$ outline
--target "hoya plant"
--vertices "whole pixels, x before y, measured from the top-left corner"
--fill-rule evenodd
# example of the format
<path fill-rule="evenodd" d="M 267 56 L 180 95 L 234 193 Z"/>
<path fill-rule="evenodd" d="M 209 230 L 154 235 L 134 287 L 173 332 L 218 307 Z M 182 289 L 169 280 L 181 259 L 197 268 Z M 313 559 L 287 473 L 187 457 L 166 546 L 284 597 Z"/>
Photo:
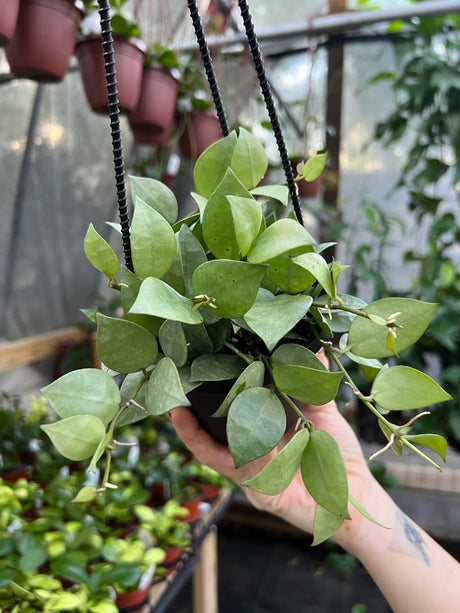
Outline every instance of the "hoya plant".
<path fill-rule="evenodd" d="M 450 398 L 428 375 L 397 363 L 398 356 L 424 333 L 438 305 L 394 296 L 368 304 L 353 296 L 340 294 L 338 283 L 345 266 L 320 255 L 328 245 L 318 243 L 287 209 L 289 197 L 286 185 L 258 186 L 269 165 L 265 150 L 249 132 L 241 129 L 213 144 L 197 161 L 194 170 L 196 212 L 177 222 L 178 206 L 172 191 L 153 179 L 131 177 L 130 184 L 134 208 L 131 227 L 132 270 L 120 264 L 114 251 L 91 224 L 83 245 L 89 261 L 108 278 L 108 285 L 120 294 L 123 316 L 114 318 L 93 310 L 84 311 L 97 325 L 97 349 L 104 368 L 72 371 L 41 390 L 60 419 L 42 427 L 60 452 L 72 461 L 90 458 L 89 471 L 95 471 L 101 461 L 106 461 L 99 486 L 84 487 L 75 498 L 86 502 L 110 485 L 110 463 L 119 428 L 149 415 L 160 416 L 179 406 L 194 408 L 194 394 L 210 385 L 224 390 L 211 419 L 224 418 L 226 439 L 236 467 L 266 455 L 276 447 L 291 423 L 293 435 L 288 443 L 245 485 L 272 496 L 284 490 L 300 468 L 305 486 L 317 503 L 314 543 L 329 537 L 349 517 L 348 502 L 368 514 L 349 493 L 346 471 L 336 440 L 325 431 L 317 429 L 301 412 L 302 403 L 321 405 L 335 399 L 344 381 L 376 417 L 389 445 L 399 455 L 406 446 L 439 468 L 418 446 L 430 447 L 445 461 L 446 443 L 442 436 L 410 434 L 411 421 L 403 427 L 391 422 L 390 413 L 418 409 Z M 372 383 L 370 394 L 363 396 L 346 369 L 350 361 L 358 364 Z M 301 166 L 296 180 L 313 180 L 324 169 L 324 154 Z M 328 369 L 315 353 L 322 345 L 332 366 Z"/>

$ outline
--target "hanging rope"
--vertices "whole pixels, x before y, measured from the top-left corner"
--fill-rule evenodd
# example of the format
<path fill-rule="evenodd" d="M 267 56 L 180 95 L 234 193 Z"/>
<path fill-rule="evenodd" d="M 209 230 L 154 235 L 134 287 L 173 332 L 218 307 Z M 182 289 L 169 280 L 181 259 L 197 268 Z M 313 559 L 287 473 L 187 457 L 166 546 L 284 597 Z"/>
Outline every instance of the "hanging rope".
<path fill-rule="evenodd" d="M 201 56 L 211 93 L 214 102 L 218 117 L 222 134 L 224 137 L 228 135 L 230 131 L 218 85 L 213 66 L 211 55 L 207 44 L 205 35 L 197 5 L 196 0 L 188 0 L 188 6 Z"/>
<path fill-rule="evenodd" d="M 127 198 L 126 191 L 121 134 L 119 114 L 117 85 L 114 57 L 112 32 L 109 9 L 109 0 L 98 0 L 102 39 L 103 55 L 105 62 L 105 69 L 108 97 L 108 112 L 110 120 L 116 185 L 119 215 L 121 227 L 123 249 L 126 267 L 133 272 L 133 267 L 131 255 L 130 230 Z"/>
<path fill-rule="evenodd" d="M 268 81 L 258 41 L 255 33 L 251 15 L 246 0 L 238 0 L 238 3 L 246 32 L 246 34 L 264 99 L 267 110 L 274 133 L 283 168 L 286 178 L 294 210 L 299 223 L 303 225 L 303 221 L 299 197 L 297 187 L 294 179 L 294 175 L 286 147 L 280 124 Z"/>

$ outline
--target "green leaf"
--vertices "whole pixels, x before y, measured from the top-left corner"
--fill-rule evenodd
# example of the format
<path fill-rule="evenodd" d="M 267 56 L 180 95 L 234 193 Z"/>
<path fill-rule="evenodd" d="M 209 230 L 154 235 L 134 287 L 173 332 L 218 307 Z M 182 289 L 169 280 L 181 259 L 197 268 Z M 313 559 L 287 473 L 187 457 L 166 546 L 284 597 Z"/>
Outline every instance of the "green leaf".
<path fill-rule="evenodd" d="M 246 363 L 236 355 L 218 354 L 199 355 L 192 363 L 191 368 L 191 381 L 214 381 L 236 379 L 245 369 Z"/>
<path fill-rule="evenodd" d="M 223 260 L 211 260 L 199 266 L 193 274 L 192 281 L 195 295 L 204 295 L 214 298 L 214 309 L 209 309 L 220 317 L 231 319 L 242 317 L 247 312 L 254 302 L 266 269 L 264 265 L 252 264 L 248 262 L 221 259 Z"/>
<path fill-rule="evenodd" d="M 230 195 L 243 198 L 252 199 L 251 195 L 229 167 L 222 180 L 207 202 L 202 218 L 202 223 L 203 237 L 207 246 L 217 258 L 238 260 L 240 256 L 239 249 L 235 233 L 232 210 L 228 197 Z"/>
<path fill-rule="evenodd" d="M 40 566 L 46 562 L 48 555 L 47 549 L 45 546 L 41 546 L 37 544 L 35 544 L 28 548 L 26 552 L 21 556 L 19 560 L 18 565 L 19 570 L 23 572 L 36 571 Z"/>
<path fill-rule="evenodd" d="M 173 229 L 166 219 L 154 209 L 138 198 L 135 202 L 135 206 L 131 228 L 131 248 L 133 265 L 136 274 L 142 278 L 153 277 L 160 277 L 167 272 L 175 260 L 177 248 L 176 238 Z"/>
<path fill-rule="evenodd" d="M 329 267 L 325 259 L 319 254 L 314 252 L 303 254 L 300 258 L 298 257 L 294 258 L 294 262 L 307 270 L 320 284 L 329 296 L 334 299 L 336 298 L 336 287 L 333 281 Z"/>
<path fill-rule="evenodd" d="M 132 200 L 134 203 L 138 198 L 154 209 L 172 225 L 176 221 L 178 213 L 178 206 L 176 198 L 173 192 L 163 183 L 152 178 L 135 176 L 128 176 Z"/>
<path fill-rule="evenodd" d="M 254 387 L 262 387 L 264 382 L 265 370 L 264 364 L 260 361 L 255 361 L 250 364 L 247 367 L 239 376 L 227 394 L 224 400 L 212 417 L 223 417 L 227 415 L 230 405 L 239 393 L 245 389 L 248 389 Z"/>
<path fill-rule="evenodd" d="M 208 198 L 217 187 L 223 178 L 231 162 L 232 157 L 237 141 L 237 135 L 234 130 L 227 136 L 214 143 L 203 152 L 196 161 L 194 168 L 194 180 L 197 191 L 204 197 Z"/>
<path fill-rule="evenodd" d="M 283 365 L 290 365 L 303 366 L 309 368 L 326 372 L 330 372 L 328 370 L 321 360 L 309 349 L 297 343 L 286 343 L 277 348 L 272 355 L 272 367 Z"/>
<path fill-rule="evenodd" d="M 288 365 L 276 366 L 273 370 L 273 378 L 276 386 L 279 390 L 304 403 L 319 406 L 324 404 L 336 397 L 343 374 L 339 372 L 330 372 L 326 370 L 318 370 L 302 366 Z"/>
<path fill-rule="evenodd" d="M 96 498 L 97 494 L 97 489 L 92 486 L 85 486 L 79 491 L 72 501 L 74 503 L 85 503 L 92 502 Z"/>
<path fill-rule="evenodd" d="M 303 264 L 305 263 L 304 258 L 310 254 L 305 254 L 292 258 L 288 252 L 270 260 L 268 274 L 273 283 L 283 291 L 290 294 L 297 294 L 311 287 L 316 279 Z"/>
<path fill-rule="evenodd" d="M 283 254 L 288 253 L 293 257 L 313 250 L 314 240 L 307 230 L 295 220 L 288 218 L 284 218 L 276 221 L 265 230 L 259 237 L 247 257 L 248 261 L 257 264 L 267 262 Z"/>
<path fill-rule="evenodd" d="M 173 361 L 169 358 L 165 357 L 158 362 L 150 377 L 147 390 L 147 399 L 146 408 L 149 413 L 156 416 L 162 415 L 179 406 L 190 406 L 190 403 L 184 393 L 177 369 Z"/>
<path fill-rule="evenodd" d="M 61 455 L 73 461 L 79 461 L 84 460 L 92 456 L 106 433 L 104 424 L 100 419 L 92 415 L 75 415 L 50 424 L 46 424 L 41 426 Z"/>
<path fill-rule="evenodd" d="M 442 436 L 434 434 L 427 434 L 405 435 L 404 438 L 412 443 L 419 444 L 429 448 L 435 452 L 441 457 L 444 462 L 446 462 L 447 442 Z"/>
<path fill-rule="evenodd" d="M 161 327 L 159 333 L 159 340 L 163 353 L 173 361 L 177 367 L 183 366 L 186 363 L 188 355 L 187 343 L 184 331 L 181 323 L 173 320 L 166 320 Z"/>
<path fill-rule="evenodd" d="M 388 529 L 384 526 L 375 520 L 364 508 L 349 492 L 349 500 L 352 505 L 367 519 L 380 527 Z"/>
<path fill-rule="evenodd" d="M 396 323 L 402 327 L 396 329 L 395 348 L 398 354 L 416 342 L 425 331 L 438 307 L 438 304 L 423 302 L 407 298 L 386 298 L 372 303 L 361 310 L 366 313 L 386 319 L 396 313 L 401 313 L 396 318 Z M 385 326 L 381 326 L 361 316 L 354 319 L 350 328 L 349 337 L 349 343 L 354 354 L 367 358 L 383 358 L 393 356 L 393 352 L 387 345 L 388 330 Z"/>
<path fill-rule="evenodd" d="M 318 545 L 331 538 L 341 527 L 344 521 L 344 516 L 333 512 L 317 504 L 315 511 L 313 526 L 313 539 L 312 546 Z"/>
<path fill-rule="evenodd" d="M 137 297 L 130 310 L 131 313 L 145 314 L 190 324 L 194 325 L 202 323 L 202 317 L 197 311 L 193 311 L 194 303 L 189 299 L 180 294 L 161 280 L 151 277 L 144 280 L 141 286 Z"/>
<path fill-rule="evenodd" d="M 139 391 L 138 387 L 144 377 L 144 373 L 142 371 L 134 373 L 130 373 L 126 375 L 120 388 L 121 400 L 123 404 L 129 402 L 137 390 L 136 401 L 141 407 L 145 406 L 146 402 L 145 396 L 147 387 L 145 379 Z M 134 404 L 131 404 L 124 409 L 117 422 L 117 428 L 146 418 L 146 412 Z"/>
<path fill-rule="evenodd" d="M 235 174 L 238 178 L 248 190 L 255 188 L 264 176 L 268 167 L 268 157 L 263 147 L 255 137 L 245 129 L 240 127 L 236 144 L 231 159 L 231 167 Z"/>
<path fill-rule="evenodd" d="M 126 373 L 135 372 L 151 365 L 156 359 L 158 352 L 157 340 L 145 329 L 133 322 L 98 314 L 97 319 L 97 332 L 96 343 L 98 355 L 103 363 L 111 369 L 120 373 Z"/>
<path fill-rule="evenodd" d="M 327 160 L 328 154 L 327 152 L 323 153 L 320 153 L 308 159 L 304 165 L 302 169 L 302 176 L 307 182 L 311 182 L 315 180 L 320 176 L 324 169 Z"/>
<path fill-rule="evenodd" d="M 281 203 L 286 207 L 289 201 L 289 190 L 287 186 L 281 185 L 265 185 L 250 190 L 250 193 L 254 196 L 260 196 L 275 200 Z"/>
<path fill-rule="evenodd" d="M 338 444 L 330 434 L 322 430 L 313 430 L 310 434 L 310 439 L 302 457 L 301 470 L 303 481 L 308 491 L 315 501 L 327 510 L 346 519 L 350 518 L 348 511 L 348 482 L 346 468 Z"/>
<path fill-rule="evenodd" d="M 89 584 L 89 577 L 86 568 L 87 560 L 83 551 L 68 551 L 51 562 L 51 569 L 56 576 L 63 577 L 76 584 Z"/>
<path fill-rule="evenodd" d="M 64 418 L 81 414 L 90 414 L 96 416 L 105 424 L 113 418 L 118 410 L 121 401 L 120 392 L 116 383 L 108 374 L 99 369 L 87 368 L 69 372 L 40 390 L 59 417 Z"/>
<path fill-rule="evenodd" d="M 252 198 L 248 198 L 237 196 L 233 196 L 229 195 L 227 198 L 230 204 L 231 215 L 237 244 L 241 256 L 246 256 L 258 235 L 262 221 L 262 210 L 260 204 Z"/>
<path fill-rule="evenodd" d="M 272 351 L 280 339 L 282 339 L 306 314 L 312 302 L 311 296 L 303 295 L 286 295 L 274 296 L 269 293 L 265 293 L 261 295 L 264 299 L 257 299 L 253 305 L 244 316 L 245 323 L 263 340 L 269 351 Z"/>
<path fill-rule="evenodd" d="M 98 270 L 105 274 L 110 279 L 114 280 L 119 267 L 118 259 L 115 253 L 111 247 L 95 229 L 91 222 L 87 231 L 84 241 L 84 250 L 87 257 L 91 264 Z"/>
<path fill-rule="evenodd" d="M 183 225 L 178 233 L 179 247 L 179 253 L 185 289 L 185 295 L 190 298 L 194 296 L 192 282 L 193 271 L 201 264 L 207 261 L 206 254 L 201 244 L 188 227 L 188 226 Z"/>
<path fill-rule="evenodd" d="M 46 613 L 55 611 L 59 613 L 66 611 L 78 611 L 82 605 L 82 594 L 78 594 L 70 592 L 61 592 L 63 593 L 51 594 L 48 599 L 43 610 Z"/>
<path fill-rule="evenodd" d="M 293 479 L 299 468 L 302 456 L 309 439 L 309 430 L 304 428 L 299 430 L 278 454 L 269 461 L 255 477 L 242 483 L 243 486 L 249 487 L 259 492 L 269 495 L 278 495 L 286 489 Z"/>
<path fill-rule="evenodd" d="M 371 395 L 376 403 L 385 410 L 407 410 L 416 409 L 428 406 L 451 399 L 451 396 L 446 392 L 432 379 L 427 375 L 417 370 L 407 366 L 400 365 L 381 370 L 375 379 L 372 386 Z"/>
<path fill-rule="evenodd" d="M 285 431 L 286 423 L 286 416 L 282 403 L 272 391 L 266 388 L 250 388 L 237 395 L 229 410 L 227 418 L 227 434 L 229 446 L 236 468 L 268 453 L 279 443 Z"/>

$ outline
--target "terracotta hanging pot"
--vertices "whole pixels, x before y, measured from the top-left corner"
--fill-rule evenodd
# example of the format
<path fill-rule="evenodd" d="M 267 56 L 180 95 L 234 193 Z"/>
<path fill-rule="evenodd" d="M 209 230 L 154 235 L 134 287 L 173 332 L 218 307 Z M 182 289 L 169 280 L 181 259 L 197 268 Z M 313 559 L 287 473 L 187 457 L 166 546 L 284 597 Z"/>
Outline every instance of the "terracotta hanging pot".
<path fill-rule="evenodd" d="M 82 3 L 71 0 L 21 0 L 18 15 L 15 32 L 9 43 L 5 48 L 6 57 L 12 72 L 18 77 L 27 78 L 41 82 L 58 82 L 62 80 L 68 71 L 70 61 L 73 54 L 78 27 L 83 16 Z"/>
<path fill-rule="evenodd" d="M 119 107 L 120 113 L 126 114 L 134 111 L 138 103 L 141 90 L 143 66 L 145 55 L 145 46 L 139 39 L 131 37 L 113 36 L 113 45 Z M 75 51 L 87 100 L 92 110 L 97 113 L 108 114 L 108 99 L 102 43 L 101 36 L 92 34 L 78 41 Z"/>
<path fill-rule="evenodd" d="M 13 35 L 15 30 L 19 9 L 19 0 L 0 0 L 0 46 L 3 47 L 7 44 Z"/>
<path fill-rule="evenodd" d="M 168 69 L 158 64 L 154 64 L 150 67 L 143 70 L 141 91 L 136 110 L 127 117 L 136 143 L 163 146 L 167 144 L 170 138 L 174 123 L 174 117 L 178 91 L 180 83 Z"/>
<path fill-rule="evenodd" d="M 199 111 L 195 110 L 185 115 L 185 128 L 179 140 L 180 151 L 185 158 L 196 159 L 207 148 L 222 137 L 217 114 L 214 110 Z"/>

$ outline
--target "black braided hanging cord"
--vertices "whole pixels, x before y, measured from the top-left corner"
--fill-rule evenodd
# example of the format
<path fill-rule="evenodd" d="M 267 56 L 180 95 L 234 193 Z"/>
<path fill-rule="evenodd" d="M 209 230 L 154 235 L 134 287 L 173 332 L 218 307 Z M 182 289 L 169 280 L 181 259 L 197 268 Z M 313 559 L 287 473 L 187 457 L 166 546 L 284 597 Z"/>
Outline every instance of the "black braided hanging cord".
<path fill-rule="evenodd" d="M 248 4 L 246 0 L 238 0 L 238 2 L 254 64 L 261 88 L 267 110 L 276 140 L 283 168 L 286 178 L 294 210 L 298 221 L 303 225 L 303 220 L 298 192 L 284 139 L 264 65 L 260 50 L 259 44 L 255 32 Z"/>
<path fill-rule="evenodd" d="M 188 6 L 201 56 L 211 93 L 217 113 L 223 137 L 228 136 L 230 131 L 222 99 L 213 66 L 212 60 L 199 13 L 196 0 L 188 0 Z"/>
<path fill-rule="evenodd" d="M 126 267 L 133 272 L 133 267 L 131 255 L 130 229 L 123 157 L 118 96 L 113 47 L 113 40 L 109 9 L 109 0 L 98 0 L 102 39 L 103 52 L 108 96 L 108 113 L 110 120 L 116 185 L 119 215 L 121 227 L 123 249 Z"/>

